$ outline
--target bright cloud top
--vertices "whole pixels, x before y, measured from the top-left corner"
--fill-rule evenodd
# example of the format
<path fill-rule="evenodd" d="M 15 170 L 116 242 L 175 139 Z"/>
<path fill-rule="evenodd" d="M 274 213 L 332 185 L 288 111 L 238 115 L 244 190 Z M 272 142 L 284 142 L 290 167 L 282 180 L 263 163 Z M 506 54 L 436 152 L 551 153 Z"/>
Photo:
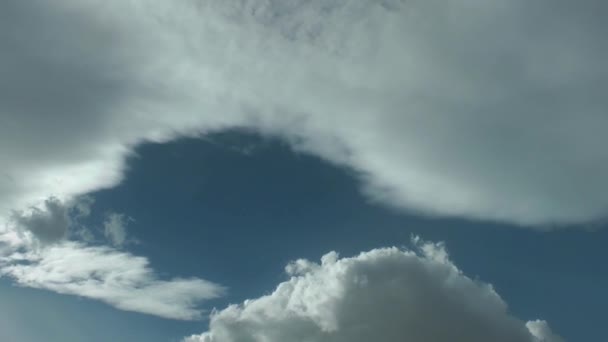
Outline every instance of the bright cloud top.
<path fill-rule="evenodd" d="M 0 161 L 4 167 L 0 180 L 0 213 L 22 208 L 54 195 L 62 200 L 118 183 L 124 174 L 124 156 L 138 143 L 149 139 L 159 141 L 233 127 L 245 127 L 287 139 L 297 148 L 356 170 L 369 197 L 395 207 L 428 214 L 499 220 L 531 225 L 579 223 L 603 219 L 608 211 L 608 149 L 604 148 L 608 121 L 606 95 L 607 51 L 602 1 L 496 0 L 269 1 L 255 0 L 227 1 L 189 0 L 176 2 L 83 0 L 27 1 L 7 0 L 0 5 L 0 31 L 20 33 L 2 35 L 0 111 Z"/>
<path fill-rule="evenodd" d="M 564 342 L 561 338 L 552 332 L 545 321 L 524 322 L 508 314 L 506 304 L 489 284 L 474 281 L 467 277 L 450 261 L 442 244 L 419 244 L 420 253 L 394 248 L 375 249 L 351 258 L 340 258 L 333 252 L 323 256 L 321 265 L 304 259 L 288 264 L 286 269 L 291 278 L 279 284 L 272 294 L 244 302 L 213 313 L 208 332 L 186 338 L 184 342 L 276 342 L 289 341 L 328 342 L 398 341 L 427 342 L 462 341 L 479 342 Z"/>

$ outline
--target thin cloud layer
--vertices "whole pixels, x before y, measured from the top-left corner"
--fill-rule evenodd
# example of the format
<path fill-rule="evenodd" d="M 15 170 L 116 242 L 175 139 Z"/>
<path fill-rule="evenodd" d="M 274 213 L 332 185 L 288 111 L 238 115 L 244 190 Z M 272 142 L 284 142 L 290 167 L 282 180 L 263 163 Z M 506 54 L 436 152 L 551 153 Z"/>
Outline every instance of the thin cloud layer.
<path fill-rule="evenodd" d="M 225 292 L 225 288 L 217 284 L 198 278 L 182 279 L 161 279 L 150 266 L 147 258 L 138 256 L 107 246 L 94 246 L 67 237 L 77 234 L 77 220 L 90 212 L 87 201 L 65 204 L 56 199 L 49 199 L 44 204 L 44 209 L 33 208 L 30 213 L 19 213 L 14 215 L 11 225 L 0 230 L 0 277 L 9 277 L 18 285 L 99 300 L 122 310 L 138 312 L 171 319 L 194 320 L 202 318 L 204 311 L 200 306 L 204 301 L 222 296 Z M 124 242 L 119 235 L 111 238 L 113 243 Z M 117 219 L 110 219 L 110 224 L 118 225 Z"/>
<path fill-rule="evenodd" d="M 208 332 L 186 338 L 183 342 L 269 342 L 290 341 L 329 342 L 397 341 L 428 342 L 462 341 L 479 342 L 495 341 L 514 342 L 564 342 L 561 338 L 552 332 L 545 321 L 524 322 L 508 314 L 506 304 L 489 284 L 475 281 L 467 277 L 449 260 L 447 253 L 441 244 L 419 243 L 419 253 L 395 248 L 375 249 L 350 258 L 340 258 L 333 252 L 323 256 L 321 265 L 304 259 L 288 264 L 286 270 L 291 279 L 279 284 L 271 294 L 217 311 L 212 314 Z"/>
<path fill-rule="evenodd" d="M 180 279 L 160 280 L 150 267 L 146 258 L 136 256 L 107 247 L 93 247 L 71 242 L 65 242 L 44 249 L 19 256 L 19 263 L 13 263 L 0 267 L 0 275 L 12 277 L 18 285 L 55 291 L 59 293 L 79 296 L 102 301 L 119 309 L 149 314 L 171 319 L 192 320 L 201 318 L 202 313 L 199 306 L 202 301 L 219 297 L 224 293 L 224 288 L 210 282 L 199 279 Z"/>
<path fill-rule="evenodd" d="M 130 219 L 123 214 L 112 213 L 107 216 L 104 222 L 104 234 L 111 244 L 117 247 L 122 247 L 127 241 L 127 224 Z"/>
<path fill-rule="evenodd" d="M 0 162 L 5 166 L 0 177 L 0 212 L 11 212 L 53 196 L 63 200 L 101 188 L 115 186 L 124 176 L 124 158 L 135 144 L 148 140 L 159 141 L 233 127 L 245 127 L 286 138 L 294 147 L 358 171 L 366 194 L 375 200 L 400 209 L 427 214 L 498 220 L 540 227 L 602 220 L 608 211 L 608 150 L 604 148 L 608 121 L 606 97 L 606 22 L 600 14 L 606 5 L 601 1 L 445 0 L 379 1 L 272 1 L 248 0 L 229 2 L 187 0 L 182 2 L 70 0 L 49 2 L 7 0 L 0 5 L 3 53 L 0 59 L 3 76 L 0 82 Z"/>

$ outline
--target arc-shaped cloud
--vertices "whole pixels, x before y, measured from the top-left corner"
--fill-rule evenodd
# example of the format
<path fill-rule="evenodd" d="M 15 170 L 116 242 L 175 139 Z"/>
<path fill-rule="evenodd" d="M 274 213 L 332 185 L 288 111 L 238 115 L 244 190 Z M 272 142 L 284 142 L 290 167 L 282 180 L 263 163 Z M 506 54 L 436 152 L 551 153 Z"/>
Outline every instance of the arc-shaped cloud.
<path fill-rule="evenodd" d="M 1 37 L 6 52 L 2 56 L 0 152 L 4 169 L 0 181 L 0 211 L 19 209 L 53 195 L 63 200 L 89 191 L 114 185 L 123 178 L 124 158 L 136 143 L 148 140 L 163 140 L 231 127 L 248 127 L 263 133 L 283 136 L 298 148 L 358 171 L 366 194 L 391 206 L 424 213 L 506 221 L 538 226 L 587 222 L 605 218 L 608 209 L 607 158 L 604 133 L 608 125 L 606 112 L 605 21 L 600 17 L 602 2 L 497 0 L 375 1 L 189 1 L 166 3 L 147 1 L 24 1 L 9 0 L 2 3 L 2 32 L 19 32 Z"/>

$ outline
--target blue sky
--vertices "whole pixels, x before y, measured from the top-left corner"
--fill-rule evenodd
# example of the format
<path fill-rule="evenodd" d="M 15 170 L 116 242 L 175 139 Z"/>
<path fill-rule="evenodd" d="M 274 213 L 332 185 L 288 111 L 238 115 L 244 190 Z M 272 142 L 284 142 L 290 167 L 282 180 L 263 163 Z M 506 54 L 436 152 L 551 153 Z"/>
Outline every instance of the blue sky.
<path fill-rule="evenodd" d="M 308 342 L 412 341 L 531 342 L 602 341 L 608 276 L 605 270 L 608 206 L 607 100 L 604 91 L 608 80 L 605 5 L 602 1 L 522 0 L 381 0 L 359 1 L 325 0 L 187 0 L 179 2 L 98 0 L 3 1 L 0 8 L 0 246 L 0 341 L 43 341 Z"/>
<path fill-rule="evenodd" d="M 126 249 L 138 255 L 146 255 L 159 272 L 170 276 L 201 277 L 223 284 L 230 284 L 228 295 L 203 306 L 220 308 L 268 293 L 277 283 L 287 279 L 282 269 L 289 261 L 299 258 L 317 259 L 326 252 L 334 250 L 345 256 L 384 246 L 409 246 L 412 233 L 433 241 L 445 241 L 455 263 L 470 276 L 493 284 L 515 315 L 527 319 L 542 317 L 558 328 L 561 335 L 572 341 L 593 341 L 602 339 L 602 313 L 608 302 L 603 293 L 608 283 L 608 275 L 602 271 L 601 261 L 608 257 L 603 245 L 608 238 L 604 230 L 590 231 L 573 228 L 554 232 L 538 232 L 502 224 L 456 219 L 425 218 L 419 215 L 396 212 L 371 202 L 360 193 L 357 180 L 351 172 L 329 164 L 316 157 L 293 151 L 286 143 L 246 132 L 232 131 L 226 133 L 212 134 L 204 139 L 186 139 L 167 144 L 143 144 L 128 161 L 127 180 L 117 187 L 89 194 L 94 198 L 93 213 L 85 222 L 97 235 L 102 233 L 101 224 L 108 213 L 120 212 L 132 218 L 127 225 L 128 236 L 134 240 Z M 12 286 L 9 282 L 3 281 L 2 292 L 5 313 L 10 312 L 12 319 L 2 319 L 11 329 L 3 330 L 25 341 L 44 338 L 50 341 L 134 341 L 172 341 L 205 329 L 206 321 L 187 322 L 161 319 L 145 315 L 120 311 L 94 301 Z"/>
<path fill-rule="evenodd" d="M 94 195 L 100 211 L 125 211 L 135 218 L 129 233 L 149 239 L 132 248 L 140 254 L 149 255 L 159 269 L 204 277 L 225 284 L 233 284 L 226 300 L 217 302 L 219 307 L 265 293 L 285 277 L 281 270 L 288 261 L 298 258 L 316 259 L 332 249 L 347 257 L 376 247 L 409 245 L 412 233 L 433 241 L 445 241 L 453 259 L 470 276 L 492 283 L 517 316 L 534 320 L 539 315 L 559 327 L 560 334 L 572 341 L 593 341 L 602 339 L 602 313 L 608 302 L 603 293 L 608 283 L 608 274 L 602 270 L 601 261 L 608 259 L 608 252 L 602 247 L 608 237 L 604 230 L 588 231 L 574 228 L 550 233 L 533 231 L 507 225 L 458 219 L 436 219 L 395 212 L 370 202 L 360 194 L 357 181 L 349 171 L 327 164 L 317 158 L 292 151 L 285 143 L 240 132 L 210 135 L 209 140 L 185 140 L 170 144 L 142 146 L 131 162 L 129 180 L 120 187 Z M 196 261 L 183 264 L 176 262 L 176 258 Z M 164 186 L 158 184 L 172 179 Z"/>

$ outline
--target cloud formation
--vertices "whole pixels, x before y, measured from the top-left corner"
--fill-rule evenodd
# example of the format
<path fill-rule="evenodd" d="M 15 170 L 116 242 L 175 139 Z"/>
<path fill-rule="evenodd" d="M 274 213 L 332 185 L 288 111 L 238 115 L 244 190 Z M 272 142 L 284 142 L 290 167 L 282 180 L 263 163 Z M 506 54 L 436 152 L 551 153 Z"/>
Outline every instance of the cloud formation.
<path fill-rule="evenodd" d="M 608 124 L 606 88 L 608 52 L 604 1 L 527 0 L 382 0 L 360 1 L 326 0 L 243 0 L 235 1 L 185 0 L 180 2 L 101 0 L 7 0 L 0 2 L 0 156 L 0 252 L 2 272 L 21 284 L 99 299 L 123 308 L 178 318 L 196 317 L 192 302 L 217 295 L 220 291 L 201 280 L 159 281 L 143 259 L 124 252 L 64 239 L 70 218 L 57 203 L 70 203 L 78 196 L 118 184 L 125 175 L 125 158 L 138 143 L 165 140 L 243 126 L 263 134 L 282 137 L 297 149 L 354 170 L 369 198 L 393 207 L 421 214 L 495 220 L 542 228 L 603 220 L 608 212 L 608 152 L 605 135 Z M 112 274 L 104 265 L 117 259 L 136 268 L 132 278 L 126 268 Z M 100 269 L 82 269 L 77 257 L 91 257 Z M 527 330 L 516 328 L 514 338 L 526 338 Z M 536 322 L 529 331 L 545 331 Z M 136 303 L 125 299 L 126 293 L 133 293 Z M 58 262 L 60 277 L 49 261 Z M 166 307 L 169 300 L 178 303 L 174 309 Z"/>
<path fill-rule="evenodd" d="M 68 207 L 64 206 L 57 198 L 50 198 L 43 202 L 42 209 L 35 207 L 30 208 L 30 212 L 14 212 L 11 219 L 15 224 L 18 230 L 31 232 L 35 236 L 37 240 L 44 244 L 56 242 L 61 240 L 67 237 L 68 231 L 72 223 L 72 220 L 68 212 Z"/>
<path fill-rule="evenodd" d="M 180 279 L 161 279 L 150 266 L 147 258 L 119 250 L 113 247 L 87 244 L 68 237 L 79 234 L 77 220 L 90 212 L 89 201 L 85 200 L 67 204 L 55 199 L 49 199 L 42 204 L 43 209 L 33 207 L 30 213 L 16 213 L 9 225 L 0 229 L 0 277 L 10 277 L 17 285 L 48 290 L 102 301 L 119 309 L 154 315 L 166 318 L 184 320 L 195 320 L 203 317 L 202 302 L 222 296 L 225 292 L 225 288 L 217 284 L 198 278 Z M 110 229 L 110 241 L 119 248 L 125 241 L 117 228 L 122 222 L 122 216 L 111 215 L 105 229 Z"/>
<path fill-rule="evenodd" d="M 63 0 L 52 2 L 7 0 L 0 5 L 0 42 L 5 48 L 0 60 L 3 76 L 0 82 L 0 160 L 5 166 L 0 177 L 0 213 L 19 209 L 53 196 L 62 200 L 119 183 L 124 174 L 124 157 L 138 143 L 148 140 L 159 141 L 233 127 L 247 127 L 263 133 L 284 137 L 297 148 L 353 169 L 360 175 L 366 195 L 396 208 L 428 214 L 496 220 L 536 226 L 589 222 L 604 219 L 608 210 L 608 155 L 604 135 L 608 122 L 605 98 L 607 47 L 601 1 L 456 0 L 290 1 L 243 0 L 234 2 L 196 1 L 161 3 L 144 0 L 131 1 Z"/>
<path fill-rule="evenodd" d="M 524 322 L 510 315 L 506 304 L 490 285 L 466 277 L 449 259 L 447 252 L 441 244 L 422 243 L 418 241 L 418 252 L 393 248 L 375 249 L 350 258 L 339 258 L 335 252 L 324 255 L 320 264 L 305 260 L 297 260 L 285 268 L 291 279 L 279 284 L 271 294 L 230 306 L 212 314 L 208 332 L 186 338 L 183 342 L 270 342 L 289 341 L 328 342 L 398 341 L 427 342 L 461 341 L 480 342 L 564 342 L 561 338 L 552 332 L 545 321 Z"/>
<path fill-rule="evenodd" d="M 110 213 L 106 218 L 104 222 L 104 234 L 111 244 L 115 246 L 120 247 L 124 245 L 127 241 L 127 233 L 126 228 L 128 223 L 131 219 L 127 217 L 123 214 L 114 213 Z"/>
<path fill-rule="evenodd" d="M 190 320 L 202 318 L 198 305 L 204 300 L 216 298 L 224 294 L 224 288 L 210 282 L 199 279 L 182 279 L 160 280 L 150 267 L 146 258 L 136 256 L 107 247 L 98 246 L 94 247 L 71 242 L 66 242 L 38 251 L 19 255 L 17 261 L 7 265 L 0 265 L 0 275 L 12 277 L 19 285 L 50 290 L 60 293 L 80 296 L 105 302 L 119 309 L 150 314 L 172 319 Z"/>
<path fill-rule="evenodd" d="M 297 148 L 358 171 L 366 195 L 390 206 L 430 214 L 497 220 L 540 226 L 586 222 L 603 219 L 608 211 L 608 186 L 604 176 L 608 168 L 604 132 L 608 125 L 605 96 L 607 47 L 603 34 L 607 26 L 600 15 L 603 2 L 497 0 L 425 1 L 274 1 L 246 0 L 234 2 L 194 1 L 161 4 L 144 0 L 131 1 L 63 0 L 54 2 L 9 0 L 2 3 L 2 32 L 20 32 L 0 36 L 6 53 L 2 55 L 0 153 L 4 167 L 0 182 L 0 210 L 5 213 L 52 196 L 62 199 L 117 184 L 124 174 L 124 158 L 135 144 L 148 140 L 158 141 L 232 127 L 248 127 L 260 132 L 284 137 Z"/>

